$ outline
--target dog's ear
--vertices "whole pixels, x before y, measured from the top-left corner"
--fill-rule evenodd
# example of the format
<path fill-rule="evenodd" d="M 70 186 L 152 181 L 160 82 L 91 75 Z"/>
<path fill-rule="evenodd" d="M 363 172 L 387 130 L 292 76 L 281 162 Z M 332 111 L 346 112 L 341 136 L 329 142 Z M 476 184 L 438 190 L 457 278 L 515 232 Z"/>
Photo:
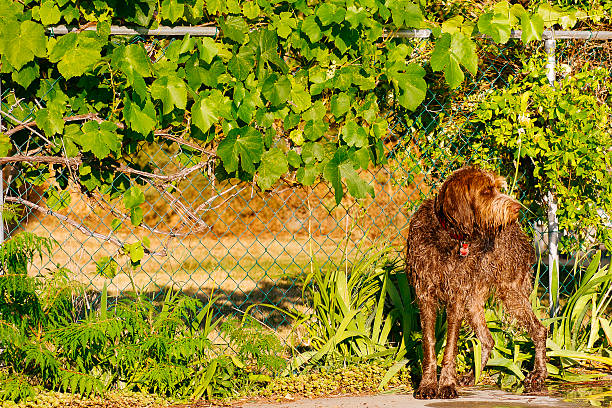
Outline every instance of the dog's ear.
<path fill-rule="evenodd" d="M 469 196 L 469 184 L 460 178 L 451 178 L 444 183 L 441 187 L 435 202 L 435 210 L 437 214 L 444 216 L 454 228 L 463 234 L 468 236 L 473 234 L 475 218 Z"/>

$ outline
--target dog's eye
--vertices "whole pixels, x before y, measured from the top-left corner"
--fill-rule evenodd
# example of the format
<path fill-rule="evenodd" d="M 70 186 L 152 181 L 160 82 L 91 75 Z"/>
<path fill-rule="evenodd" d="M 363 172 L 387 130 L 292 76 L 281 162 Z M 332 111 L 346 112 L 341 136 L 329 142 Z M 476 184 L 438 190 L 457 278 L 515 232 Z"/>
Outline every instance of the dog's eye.
<path fill-rule="evenodd" d="M 492 193 L 492 189 L 493 191 L 492 187 L 488 187 L 488 188 L 483 189 L 481 194 L 484 195 L 491 195 Z"/>

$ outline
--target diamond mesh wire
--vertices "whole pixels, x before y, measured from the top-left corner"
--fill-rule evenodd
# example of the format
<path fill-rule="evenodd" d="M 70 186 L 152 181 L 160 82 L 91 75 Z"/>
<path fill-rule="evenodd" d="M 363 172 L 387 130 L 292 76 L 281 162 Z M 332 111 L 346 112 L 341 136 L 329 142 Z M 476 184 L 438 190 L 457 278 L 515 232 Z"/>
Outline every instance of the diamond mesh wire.
<path fill-rule="evenodd" d="M 135 287 L 155 302 L 168 290 L 180 291 L 207 301 L 213 292 L 221 298 L 215 305 L 218 314 L 237 314 L 258 303 L 271 304 L 288 311 L 305 311 L 301 282 L 312 267 L 331 268 L 382 240 L 402 250 L 410 217 L 424 198 L 430 196 L 451 171 L 473 161 L 478 152 L 470 144 L 473 137 L 467 137 L 469 117 L 484 95 L 492 89 L 506 87 L 510 77 L 518 72 L 520 56 L 526 49 L 514 40 L 501 47 L 482 40 L 479 71 L 457 90 L 449 91 L 440 79 L 432 82 L 424 103 L 413 113 L 391 105 L 387 114 L 389 129 L 385 145 L 389 163 L 362 174 L 374 187 L 376 195 L 359 202 L 346 196 L 338 207 L 329 184 L 319 183 L 311 187 L 289 188 L 281 186 L 270 192 L 260 192 L 248 185 L 236 182 L 217 182 L 205 172 L 196 173 L 180 183 L 172 195 L 164 194 L 151 185 L 145 185 L 144 224 L 149 227 L 131 227 L 128 220 L 114 234 L 123 242 L 137 241 L 145 235 L 151 239 L 150 251 L 162 255 L 146 255 L 140 267 L 132 271 L 128 257 L 119 254 L 117 246 L 91 236 L 44 212 L 25 209 L 17 222 L 9 226 L 9 235 L 21 229 L 52 238 L 57 242 L 51 257 L 41 259 L 34 265 L 37 273 L 60 266 L 72 270 L 73 278 L 82 282 L 92 291 L 99 292 L 106 282 L 110 293 L 118 297 Z M 69 205 L 57 212 L 100 234 L 111 234 L 111 220 L 122 210 L 116 201 L 104 196 L 86 197 L 70 185 Z M 134 160 L 150 164 L 154 172 L 169 173 L 184 166 L 193 152 L 187 147 L 172 143 L 142 145 L 134 155 Z M 575 64 L 587 62 L 609 64 L 609 44 L 565 41 L 557 50 L 560 63 Z M 29 169 L 15 166 L 5 195 L 26 197 L 29 201 L 43 205 L 45 186 L 18 182 Z M 33 118 L 41 98 L 20 101 L 11 90 L 4 90 L 1 100 L 2 109 L 24 122 Z M 533 236 L 540 253 L 546 252 L 546 230 L 543 218 L 526 215 L 523 223 Z M 254 314 L 266 324 L 278 329 L 288 325 L 286 315 L 266 307 L 255 307 Z M 106 257 L 117 259 L 119 274 L 110 280 L 97 273 L 95 264 Z M 576 282 L 567 268 L 561 271 L 561 289 L 568 294 Z M 176 203 L 198 210 L 199 222 L 189 221 Z M 154 40 L 146 45 L 161 55 L 170 42 Z M 544 263 L 540 277 L 545 299 L 548 289 L 547 267 Z M 412 40 L 418 52 L 427 52 L 428 41 Z M 46 93 L 53 92 L 57 81 L 47 81 Z M 607 58 L 601 58 L 601 47 L 607 47 Z M 67 169 L 58 167 L 53 169 L 58 176 Z M 500 163 L 496 157 L 485 157 L 492 163 Z M 144 38 L 134 37 L 130 42 L 143 42 Z M 23 150 L 29 142 L 23 139 Z"/>

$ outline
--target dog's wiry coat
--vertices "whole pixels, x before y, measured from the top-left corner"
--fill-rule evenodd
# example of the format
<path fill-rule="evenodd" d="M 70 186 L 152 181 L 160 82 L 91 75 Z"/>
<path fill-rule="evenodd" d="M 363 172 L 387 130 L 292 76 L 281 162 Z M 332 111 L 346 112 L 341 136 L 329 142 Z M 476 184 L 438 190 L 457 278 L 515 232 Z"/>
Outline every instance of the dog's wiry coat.
<path fill-rule="evenodd" d="M 527 330 L 535 345 L 535 368 L 525 380 L 527 390 L 534 391 L 540 390 L 547 375 L 545 357 L 546 331 L 533 312 L 528 298 L 532 288 L 531 271 L 535 256 L 532 244 L 517 222 L 520 206 L 516 200 L 500 191 L 505 182 L 504 178 L 477 168 L 469 167 L 455 171 L 443 184 L 436 198 L 425 200 L 411 219 L 407 247 L 407 274 L 416 291 L 423 333 L 423 374 L 421 382 L 415 394 L 417 398 L 456 398 L 458 383 L 455 366 L 458 334 L 463 318 L 468 321 L 482 344 L 482 368 L 486 365 L 494 342 L 485 322 L 484 305 L 491 293 L 501 300 L 507 313 Z M 448 325 L 446 345 L 439 382 L 434 348 L 436 314 L 440 304 L 446 308 Z"/>

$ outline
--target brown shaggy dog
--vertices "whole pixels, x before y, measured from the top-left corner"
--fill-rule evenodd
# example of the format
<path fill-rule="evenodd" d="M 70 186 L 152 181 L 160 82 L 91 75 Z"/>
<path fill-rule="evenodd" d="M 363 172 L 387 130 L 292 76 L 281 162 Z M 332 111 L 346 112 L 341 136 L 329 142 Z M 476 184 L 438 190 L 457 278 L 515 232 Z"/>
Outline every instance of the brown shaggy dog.
<path fill-rule="evenodd" d="M 535 345 L 535 358 L 534 369 L 525 380 L 526 390 L 533 392 L 541 389 L 547 376 L 546 361 L 546 343 L 547 331 L 532 311 L 528 297 L 532 287 L 531 268 L 535 260 L 534 247 L 517 222 L 520 206 L 516 200 L 500 191 L 505 185 L 505 178 L 472 166 L 456 170 L 444 183 L 435 199 L 426 199 L 411 219 L 407 247 L 407 273 L 416 291 L 423 334 L 422 341 L 423 349 L 422 380 L 415 394 L 415 398 L 456 398 L 458 384 L 455 363 L 459 330 L 465 317 L 482 344 L 482 368 L 486 365 L 494 343 L 485 321 L 484 304 L 492 293 L 501 300 L 507 313 L 527 330 Z M 447 308 L 447 339 L 439 382 L 437 378 L 437 367 L 435 351 L 435 322 L 439 303 Z"/>

